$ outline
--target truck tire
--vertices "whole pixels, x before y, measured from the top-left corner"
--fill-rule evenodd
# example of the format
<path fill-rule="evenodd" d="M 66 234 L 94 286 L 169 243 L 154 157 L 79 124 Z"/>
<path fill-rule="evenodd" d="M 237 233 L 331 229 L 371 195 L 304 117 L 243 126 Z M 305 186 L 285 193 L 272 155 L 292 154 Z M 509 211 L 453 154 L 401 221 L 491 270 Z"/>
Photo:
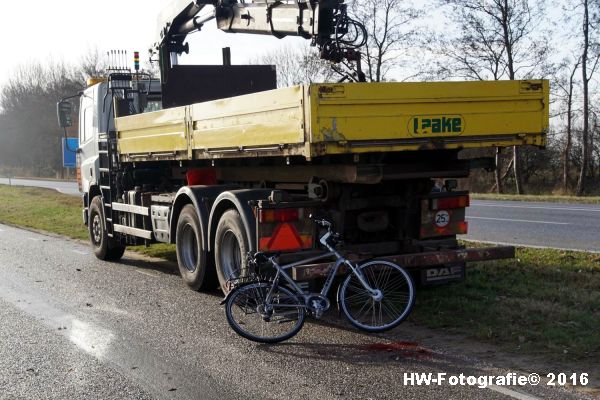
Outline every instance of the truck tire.
<path fill-rule="evenodd" d="M 230 209 L 222 215 L 217 226 L 215 236 L 215 253 L 216 269 L 220 286 L 225 295 L 229 292 L 228 281 L 234 279 L 247 275 L 247 254 L 249 250 L 248 240 L 242 219 L 238 211 L 234 209 Z"/>
<path fill-rule="evenodd" d="M 199 219 L 196 210 L 193 205 L 189 204 L 183 207 L 178 219 L 176 233 L 176 248 L 178 263 L 180 274 L 185 283 L 192 289 L 202 291 L 215 289 L 218 283 L 214 265 L 214 261 L 212 257 L 208 257 L 206 249 L 204 249 L 202 238 L 202 232 Z"/>
<path fill-rule="evenodd" d="M 104 215 L 102 200 L 100 196 L 97 196 L 93 198 L 89 208 L 89 230 L 90 240 L 94 249 L 94 253 L 98 259 L 109 261 L 114 261 L 119 260 L 124 255 L 125 247 L 118 242 L 108 237 Z"/>

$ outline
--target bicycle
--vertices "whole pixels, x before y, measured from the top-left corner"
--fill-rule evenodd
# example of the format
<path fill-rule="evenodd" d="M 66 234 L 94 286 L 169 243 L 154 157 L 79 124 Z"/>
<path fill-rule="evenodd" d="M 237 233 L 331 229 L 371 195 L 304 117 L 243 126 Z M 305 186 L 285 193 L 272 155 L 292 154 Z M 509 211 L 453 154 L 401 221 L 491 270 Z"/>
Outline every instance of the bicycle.
<path fill-rule="evenodd" d="M 324 219 L 313 219 L 318 225 L 327 228 L 327 232 L 318 240 L 329 252 L 285 265 L 278 265 L 277 256 L 257 253 L 251 258 L 253 264 L 258 265 L 258 258 L 262 257 L 275 268 L 275 276 L 266 281 L 256 277 L 241 279 L 241 284 L 235 285 L 224 300 L 227 321 L 233 330 L 239 335 L 252 341 L 264 343 L 277 343 L 291 338 L 297 334 L 303 326 L 307 313 L 318 319 L 330 308 L 331 304 L 327 297 L 339 269 L 343 264 L 348 267 L 349 273 L 340 286 L 338 292 L 338 301 L 342 311 L 351 324 L 360 329 L 370 332 L 381 332 L 394 328 L 404 320 L 410 313 L 414 304 L 415 294 L 415 286 L 411 277 L 402 267 L 391 262 L 380 260 L 367 261 L 363 264 L 357 264 L 343 257 L 336 249 L 335 242 L 339 241 L 339 235 L 333 232 L 331 222 Z M 320 293 L 304 292 L 285 271 L 294 267 L 335 256 L 335 264 L 330 270 Z M 279 285 L 282 278 L 288 286 Z"/>

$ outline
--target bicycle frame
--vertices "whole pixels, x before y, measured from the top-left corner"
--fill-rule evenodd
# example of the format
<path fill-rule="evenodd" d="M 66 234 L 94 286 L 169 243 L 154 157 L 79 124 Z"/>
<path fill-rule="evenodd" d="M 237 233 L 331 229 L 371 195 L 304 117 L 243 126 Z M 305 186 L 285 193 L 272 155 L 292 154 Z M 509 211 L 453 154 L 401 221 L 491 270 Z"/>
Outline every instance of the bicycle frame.
<path fill-rule="evenodd" d="M 231 290 L 223 302 L 228 323 L 237 334 L 247 339 L 263 343 L 276 343 L 291 338 L 301 330 L 307 315 L 319 319 L 332 306 L 328 296 L 337 275 L 343 265 L 348 266 L 350 275 L 343 278 L 337 298 L 340 308 L 350 323 L 359 329 L 371 332 L 381 332 L 395 327 L 407 317 L 414 304 L 414 284 L 409 274 L 399 265 L 383 260 L 370 260 L 364 263 L 356 263 L 341 255 L 336 248 L 339 241 L 339 234 L 332 232 L 330 221 L 315 219 L 316 224 L 327 228 L 327 232 L 318 240 L 328 251 L 302 260 L 281 265 L 276 254 L 253 253 L 248 255 L 248 263 L 257 269 L 249 276 L 250 280 L 242 283 Z M 325 277 L 325 281 L 320 293 L 303 290 L 286 270 L 326 259 L 335 259 Z M 283 324 L 281 330 L 267 330 L 265 325 L 270 323 Z M 268 263 L 275 268 L 275 273 L 260 270 Z M 268 276 L 267 281 L 261 280 L 261 276 Z"/>
<path fill-rule="evenodd" d="M 285 271 L 298 266 L 334 256 L 336 260 L 334 267 L 328 273 L 324 286 L 319 294 L 324 297 L 328 295 L 340 266 L 344 264 L 348 266 L 352 272 L 366 289 L 374 296 L 378 293 L 368 284 L 364 278 L 362 273 L 357 266 L 341 255 L 326 242 L 330 234 L 328 233 L 320 240 L 330 251 L 326 253 L 315 256 L 292 263 L 284 265 L 279 265 L 276 261 L 274 256 L 269 258 L 269 262 L 276 268 L 277 272 L 272 285 L 266 298 L 267 303 L 270 303 L 274 289 L 278 284 L 281 277 L 293 288 L 296 293 L 304 298 L 305 307 L 308 307 L 306 299 L 313 294 L 309 292 L 302 290 L 298 285 Z"/>

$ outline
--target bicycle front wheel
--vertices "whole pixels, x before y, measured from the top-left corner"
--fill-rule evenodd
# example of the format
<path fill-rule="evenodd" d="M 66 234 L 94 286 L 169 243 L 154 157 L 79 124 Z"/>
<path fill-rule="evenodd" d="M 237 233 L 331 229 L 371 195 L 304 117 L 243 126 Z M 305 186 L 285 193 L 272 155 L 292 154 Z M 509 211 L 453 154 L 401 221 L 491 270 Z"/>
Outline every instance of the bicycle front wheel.
<path fill-rule="evenodd" d="M 271 288 L 271 284 L 265 283 L 248 283 L 237 288 L 229 295 L 225 308 L 227 320 L 232 329 L 241 336 L 252 341 L 263 343 L 276 343 L 289 339 L 298 333 L 304 324 L 306 313 L 305 308 L 291 291 L 283 287 L 276 287 L 273 291 L 271 300 L 266 303 L 266 298 Z"/>
<path fill-rule="evenodd" d="M 363 277 L 370 287 L 378 291 L 378 296 L 375 296 L 367 290 L 353 272 L 345 279 L 340 288 L 340 300 L 341 309 L 352 325 L 360 329 L 371 332 L 381 332 L 395 327 L 408 317 L 414 304 L 415 294 L 415 286 L 409 274 L 401 267 L 393 263 L 385 261 L 370 261 L 358 267 Z"/>

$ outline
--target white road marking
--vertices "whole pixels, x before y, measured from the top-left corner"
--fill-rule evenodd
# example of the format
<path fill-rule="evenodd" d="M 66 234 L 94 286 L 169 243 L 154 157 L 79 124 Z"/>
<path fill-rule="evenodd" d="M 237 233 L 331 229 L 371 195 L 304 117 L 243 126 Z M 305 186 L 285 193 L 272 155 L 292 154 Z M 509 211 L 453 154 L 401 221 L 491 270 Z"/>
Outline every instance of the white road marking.
<path fill-rule="evenodd" d="M 512 246 L 532 248 L 541 249 L 550 249 L 567 251 L 582 252 L 592 253 L 596 254 L 600 254 L 600 250 L 583 249 L 569 248 L 555 247 L 538 245 L 517 243 L 499 242 L 484 240 L 479 240 L 468 238 L 463 239 L 468 242 L 506 246 Z"/>
<path fill-rule="evenodd" d="M 157 278 L 159 277 L 155 274 L 142 270 L 136 269 L 135 271 L 141 274 L 142 274 L 153 277 L 153 278 Z"/>
<path fill-rule="evenodd" d="M 71 250 L 72 252 L 82 255 L 87 255 L 90 253 L 87 251 L 75 250 Z"/>
<path fill-rule="evenodd" d="M 509 389 L 505 387 L 493 385 L 491 385 L 487 387 L 489 389 L 505 395 L 519 400 L 541 400 L 540 398 L 530 395 L 515 391 L 516 390 Z"/>
<path fill-rule="evenodd" d="M 41 241 L 42 239 L 31 237 L 27 237 L 27 240 L 36 241 Z"/>
<path fill-rule="evenodd" d="M 471 206 L 491 207 L 498 208 L 518 208 L 531 209 L 554 210 L 575 211 L 579 211 L 600 212 L 600 208 L 584 208 L 564 207 L 542 206 L 511 205 L 487 204 L 478 202 L 471 202 Z"/>
<path fill-rule="evenodd" d="M 544 224 L 563 225 L 570 225 L 570 223 L 557 222 L 543 221 L 529 220 L 515 219 L 497 218 L 485 217 L 481 217 L 467 216 L 467 219 L 474 219 L 489 220 L 502 221 L 515 222 L 536 223 Z"/>

